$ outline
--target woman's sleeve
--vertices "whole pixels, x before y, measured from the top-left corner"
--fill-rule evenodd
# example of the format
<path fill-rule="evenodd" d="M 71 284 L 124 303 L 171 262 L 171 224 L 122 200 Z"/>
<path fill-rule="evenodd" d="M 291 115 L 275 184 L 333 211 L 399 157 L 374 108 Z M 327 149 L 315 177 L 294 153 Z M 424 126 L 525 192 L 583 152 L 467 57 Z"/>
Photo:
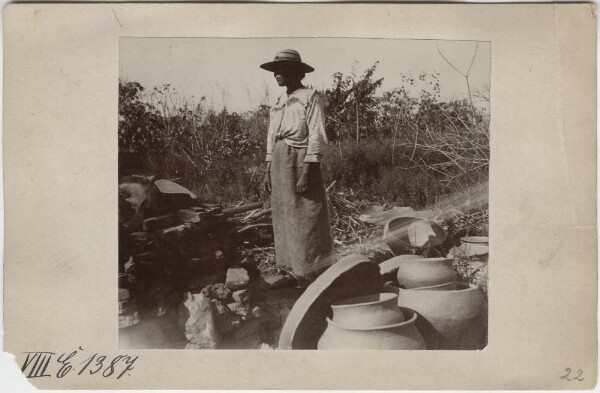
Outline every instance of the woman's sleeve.
<path fill-rule="evenodd" d="M 304 162 L 320 162 L 323 153 L 324 145 L 327 141 L 325 131 L 325 99 L 316 91 L 312 96 L 309 102 L 306 118 L 308 130 L 308 144 L 307 151 Z"/>

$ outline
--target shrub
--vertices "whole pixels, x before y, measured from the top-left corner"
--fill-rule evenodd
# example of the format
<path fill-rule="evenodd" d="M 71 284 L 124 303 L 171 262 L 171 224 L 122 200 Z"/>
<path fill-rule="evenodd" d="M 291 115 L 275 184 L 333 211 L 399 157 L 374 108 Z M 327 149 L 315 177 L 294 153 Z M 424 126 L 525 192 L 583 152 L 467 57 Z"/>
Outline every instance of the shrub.
<path fill-rule="evenodd" d="M 325 92 L 329 103 L 326 130 L 331 139 L 322 163 L 327 186 L 335 181 L 337 190 L 347 192 L 350 197 L 368 202 L 402 205 L 418 208 L 432 205 L 443 196 L 458 192 L 472 185 L 487 181 L 489 161 L 489 119 L 485 113 L 474 110 L 469 101 L 440 102 L 438 75 L 421 74 L 417 78 L 403 76 L 403 85 L 378 97 L 375 92 L 381 86 L 382 78 L 375 78 L 377 62 L 360 76 L 337 73 L 333 75 L 333 87 Z M 265 198 L 261 193 L 269 109 L 265 104 L 242 114 L 206 107 L 203 99 L 196 103 L 180 95 L 168 85 L 147 90 L 137 82 L 119 81 L 119 152 L 137 152 L 151 168 L 165 177 L 175 179 L 193 191 L 203 200 L 228 204 Z M 429 86 L 429 90 L 416 88 L 419 84 Z"/>

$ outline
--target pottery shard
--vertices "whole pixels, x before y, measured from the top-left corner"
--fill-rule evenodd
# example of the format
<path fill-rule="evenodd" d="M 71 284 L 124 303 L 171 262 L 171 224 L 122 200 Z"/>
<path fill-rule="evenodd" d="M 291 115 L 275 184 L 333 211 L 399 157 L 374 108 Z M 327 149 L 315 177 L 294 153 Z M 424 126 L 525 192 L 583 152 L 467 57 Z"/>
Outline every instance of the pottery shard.
<path fill-rule="evenodd" d="M 218 339 L 211 307 L 210 300 L 206 299 L 202 294 L 194 294 L 186 292 L 184 301 L 179 307 L 179 316 L 178 323 L 180 330 L 184 332 L 186 338 L 193 348 L 204 349 L 214 349 L 217 345 Z"/>
<path fill-rule="evenodd" d="M 228 289 L 235 290 L 245 289 L 249 281 L 249 276 L 247 272 L 244 268 L 240 267 L 232 267 L 227 270 L 226 285 Z"/>
<path fill-rule="evenodd" d="M 165 194 L 185 194 L 194 199 L 196 199 L 196 195 L 189 190 L 182 186 L 169 180 L 163 179 L 155 180 L 154 184 L 160 193 Z"/>
<path fill-rule="evenodd" d="M 327 326 L 326 318 L 330 316 L 330 304 L 334 301 L 357 296 L 379 293 L 381 285 L 381 277 L 378 265 L 361 255 L 354 254 L 343 258 L 331 266 L 309 285 L 295 303 L 289 314 L 281 331 L 278 348 L 283 349 L 317 349 L 317 343 Z"/>
<path fill-rule="evenodd" d="M 143 221 L 143 227 L 144 231 L 153 232 L 162 229 L 166 228 L 171 227 L 180 223 L 179 219 L 175 215 L 170 214 L 161 216 L 149 218 Z"/>

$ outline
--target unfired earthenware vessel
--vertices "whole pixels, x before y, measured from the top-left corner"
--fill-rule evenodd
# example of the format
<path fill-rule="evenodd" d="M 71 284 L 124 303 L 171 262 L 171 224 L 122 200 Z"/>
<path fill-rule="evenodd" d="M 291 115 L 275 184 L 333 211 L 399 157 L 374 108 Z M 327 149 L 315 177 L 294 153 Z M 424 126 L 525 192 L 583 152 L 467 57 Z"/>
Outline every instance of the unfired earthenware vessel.
<path fill-rule="evenodd" d="M 353 328 L 337 324 L 330 319 L 327 319 L 328 326 L 318 343 L 318 349 L 359 349 L 380 350 L 384 349 L 395 350 L 412 350 L 425 349 L 426 345 L 423 337 L 417 329 L 415 324 L 417 317 L 416 312 L 406 309 L 400 308 L 405 315 L 406 321 L 396 324 L 385 326 L 366 328 Z"/>

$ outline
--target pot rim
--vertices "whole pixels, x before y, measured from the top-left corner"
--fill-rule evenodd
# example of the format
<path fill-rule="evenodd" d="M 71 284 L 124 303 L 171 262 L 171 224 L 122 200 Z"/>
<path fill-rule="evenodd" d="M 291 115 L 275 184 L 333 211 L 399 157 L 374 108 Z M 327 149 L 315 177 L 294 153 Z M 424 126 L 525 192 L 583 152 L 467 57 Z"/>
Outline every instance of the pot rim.
<path fill-rule="evenodd" d="M 333 325 L 342 329 L 353 331 L 365 331 L 384 330 L 391 329 L 414 323 L 418 316 L 414 310 L 407 308 L 398 306 L 398 308 L 404 313 L 405 317 L 410 315 L 410 318 L 408 318 L 404 321 L 396 324 L 386 325 L 371 327 L 349 327 L 333 322 L 330 318 L 326 318 L 327 323 Z"/>
<path fill-rule="evenodd" d="M 442 291 L 431 290 L 430 288 L 435 286 L 420 287 L 407 289 L 387 284 L 391 287 L 400 291 L 414 291 L 416 290 L 424 292 L 434 292 L 438 293 L 451 292 L 465 292 L 471 290 L 480 290 L 476 285 L 464 282 L 458 281 L 453 281 L 456 285 L 457 289 L 452 290 Z M 442 284 L 437 285 L 444 285 L 450 283 L 450 282 Z"/>
<path fill-rule="evenodd" d="M 331 307 L 334 308 L 339 309 L 343 308 L 361 306 L 387 302 L 397 298 L 399 296 L 393 293 L 387 292 L 381 292 L 373 294 L 358 296 L 354 297 L 343 300 L 341 300 L 331 303 Z M 354 299 L 358 299 L 367 298 L 375 296 L 375 295 L 379 295 L 380 299 L 366 302 L 352 303 L 345 303 Z M 381 297 L 388 297 L 385 299 L 381 299 Z"/>
<path fill-rule="evenodd" d="M 451 281 L 445 283 L 427 286 L 413 288 L 409 288 L 407 289 L 418 290 L 429 290 L 433 288 L 436 288 L 444 286 L 451 284 L 455 284 L 455 287 L 459 285 L 456 285 L 460 283 L 460 282 L 455 281 Z M 464 288 L 462 289 L 455 289 L 450 291 L 455 291 L 467 289 L 469 288 Z"/>
<path fill-rule="evenodd" d="M 453 258 L 441 257 L 431 258 L 427 258 L 419 257 L 421 258 L 407 259 L 402 259 L 398 261 L 407 262 L 416 262 L 414 261 L 421 262 L 430 262 L 449 261 L 454 261 L 454 259 Z M 398 257 L 397 255 L 395 258 Z"/>
<path fill-rule="evenodd" d="M 461 242 L 467 243 L 487 245 L 489 244 L 489 237 L 483 236 L 465 236 L 460 239 Z"/>

